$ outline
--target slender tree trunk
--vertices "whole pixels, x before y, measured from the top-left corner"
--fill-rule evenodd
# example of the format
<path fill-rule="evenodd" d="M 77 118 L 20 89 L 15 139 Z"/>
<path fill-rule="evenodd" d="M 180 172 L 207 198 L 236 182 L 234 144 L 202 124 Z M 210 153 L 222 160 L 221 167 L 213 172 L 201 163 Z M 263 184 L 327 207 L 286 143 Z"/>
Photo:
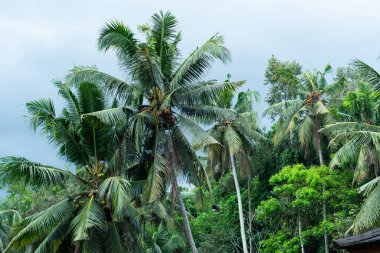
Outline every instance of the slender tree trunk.
<path fill-rule="evenodd" d="M 324 165 L 323 157 L 322 153 L 321 144 L 321 135 L 320 131 L 321 127 L 321 123 L 319 117 L 316 117 L 316 146 L 319 158 L 319 161 L 321 166 Z"/>
<path fill-rule="evenodd" d="M 179 204 L 181 216 L 182 216 L 185 230 L 185 233 L 192 253 L 198 253 L 193 237 L 188 217 L 184 202 L 179 189 L 177 182 L 176 172 L 175 168 L 174 153 L 173 145 L 170 131 L 167 131 L 168 146 L 168 150 L 166 151 L 170 153 L 170 164 L 169 166 L 171 170 L 172 176 L 171 174 L 172 187 L 174 187 L 174 190 Z"/>
<path fill-rule="evenodd" d="M 326 228 L 324 228 L 324 239 L 325 253 L 329 253 L 329 249 L 328 234 Z M 323 218 L 325 222 L 327 220 L 326 215 L 327 211 L 326 213 L 326 203 L 324 195 L 325 191 L 325 185 L 323 185 Z"/>
<path fill-rule="evenodd" d="M 205 176 L 209 191 L 211 196 L 211 200 L 213 203 L 214 205 L 214 197 L 212 189 L 212 186 L 208 175 L 207 172 L 203 166 L 202 165 L 203 172 Z"/>
<path fill-rule="evenodd" d="M 251 200 L 251 171 L 249 165 L 248 167 L 248 212 L 249 230 L 250 234 L 249 239 L 249 252 L 252 253 L 253 249 L 252 242 L 252 237 L 253 233 L 252 228 L 252 223 Z"/>
<path fill-rule="evenodd" d="M 233 174 L 236 191 L 237 195 L 238 203 L 239 214 L 240 226 L 241 237 L 242 239 L 243 251 L 244 253 L 248 253 L 248 251 L 245 233 L 244 222 L 243 210 L 241 194 L 240 193 L 240 188 L 238 180 L 237 173 L 236 169 L 233 155 L 231 151 L 229 149 L 229 158 Z"/>
<path fill-rule="evenodd" d="M 302 226 L 300 214 L 298 214 L 298 233 L 300 241 L 301 253 L 305 253 L 303 241 L 302 234 L 301 235 L 302 231 Z"/>
<path fill-rule="evenodd" d="M 80 245 L 78 242 L 75 246 L 74 251 L 74 253 L 78 253 L 79 251 Z"/>
<path fill-rule="evenodd" d="M 319 132 L 321 128 L 321 123 L 319 118 L 317 116 L 316 121 L 316 144 L 319 158 L 320 166 L 324 165 L 323 157 L 322 153 L 321 144 L 321 133 Z M 327 217 L 326 210 L 326 203 L 324 195 L 325 195 L 325 184 L 323 184 L 322 196 L 323 202 L 323 220 L 326 221 L 326 215 Z M 324 228 L 324 243 L 325 253 L 329 253 L 329 249 L 328 234 L 326 228 Z"/>

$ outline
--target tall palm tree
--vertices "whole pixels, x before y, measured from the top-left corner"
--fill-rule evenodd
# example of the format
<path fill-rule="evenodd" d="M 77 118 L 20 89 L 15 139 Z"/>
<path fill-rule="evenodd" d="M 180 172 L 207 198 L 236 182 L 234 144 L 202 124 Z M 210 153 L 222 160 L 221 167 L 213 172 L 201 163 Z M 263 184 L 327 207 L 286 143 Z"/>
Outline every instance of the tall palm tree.
<path fill-rule="evenodd" d="M 324 165 L 324 161 L 321 144 L 322 140 L 321 130 L 322 126 L 334 122 L 328 109 L 328 103 L 344 88 L 345 84 L 344 80 L 339 80 L 328 85 L 325 75 L 332 71 L 330 64 L 327 64 L 323 71 L 315 71 L 302 74 L 300 84 L 303 88 L 299 89 L 300 94 L 297 99 L 284 101 L 273 105 L 265 112 L 268 114 L 275 114 L 276 112 L 280 114 L 279 126 L 274 138 L 274 142 L 277 143 L 288 133 L 292 139 L 293 130 L 298 130 L 298 138 L 306 153 L 307 148 L 313 144 L 318 156 L 320 165 Z M 324 229 L 325 252 L 328 253 L 329 251 L 327 230 Z M 326 220 L 326 204 L 323 200 L 323 219 Z"/>
<path fill-rule="evenodd" d="M 380 179 L 379 171 L 380 159 L 379 155 L 380 149 L 379 104 L 380 74 L 374 69 L 365 63 L 359 60 L 355 60 L 353 64 L 356 70 L 365 83 L 358 83 L 358 89 L 347 94 L 344 103 L 348 110 L 344 115 L 345 117 L 344 122 L 339 122 L 325 126 L 322 131 L 331 137 L 330 145 L 339 148 L 331 160 L 330 166 L 347 165 L 354 164 L 355 170 L 353 182 L 360 183 L 371 178 L 372 180 L 366 183 L 359 188 L 359 192 L 363 194 L 366 198 L 352 225 L 349 230 L 356 234 L 366 231 L 378 226 L 380 219 L 380 215 L 378 211 L 380 207 L 378 199 L 380 195 L 380 188 L 378 183 Z"/>
<path fill-rule="evenodd" d="M 259 133 L 258 128 L 257 114 L 252 109 L 252 105 L 254 101 L 254 96 L 258 94 L 251 91 L 239 93 L 236 104 L 232 106 L 233 91 L 226 89 L 216 102 L 218 106 L 228 109 L 232 109 L 237 113 L 231 114 L 220 115 L 216 124 L 208 131 L 223 147 L 212 145 L 207 149 L 212 162 L 211 164 L 212 168 L 217 166 L 221 168 L 226 161 L 228 161 L 232 171 L 234 180 L 238 203 L 240 227 L 241 238 L 244 252 L 248 253 L 247 243 L 241 194 L 236 165 L 235 157 L 242 157 L 240 164 L 240 168 L 243 169 L 243 159 L 248 159 L 248 155 L 252 154 L 252 151 L 256 142 L 260 140 L 264 140 L 264 137 Z M 253 168 L 247 167 L 248 175 L 248 187 L 250 184 L 250 170 Z M 248 202 L 250 202 L 250 193 Z"/>
<path fill-rule="evenodd" d="M 52 144 L 57 147 L 61 156 L 77 168 L 77 174 L 32 161 L 20 157 L 3 157 L 0 162 L 0 177 L 3 183 L 22 182 L 39 187 L 64 184 L 69 180 L 75 182 L 76 188 L 70 189 L 69 196 L 63 200 L 38 213 L 33 214 L 14 226 L 11 240 L 3 252 L 9 252 L 13 249 L 21 249 L 32 246 L 34 252 L 123 252 L 128 251 L 143 252 L 140 242 L 140 227 L 137 219 L 138 215 L 132 202 L 131 183 L 125 176 L 129 165 L 125 163 L 120 167 L 114 162 L 115 150 L 115 130 L 106 126 L 99 121 L 94 119 L 82 120 L 80 115 L 108 108 L 107 101 L 99 85 L 92 83 L 82 83 L 74 90 L 70 89 L 67 85 L 57 82 L 59 93 L 66 103 L 61 114 L 57 115 L 52 101 L 48 99 L 41 99 L 27 103 L 30 123 L 34 129 L 39 128 Z"/>
<path fill-rule="evenodd" d="M 87 116 L 95 116 L 103 122 L 111 125 L 122 124 L 128 136 L 132 136 L 136 141 L 137 149 L 145 155 L 145 163 L 146 183 L 145 188 L 149 201 L 153 202 L 160 198 L 165 191 L 167 185 L 171 183 L 171 189 L 179 204 L 189 245 L 193 253 L 197 251 L 192 235 L 187 213 L 178 187 L 177 172 L 185 173 L 193 184 L 199 183 L 196 177 L 201 165 L 190 143 L 194 139 L 206 145 L 218 142 L 210 136 L 199 126 L 195 122 L 208 123 L 222 113 L 232 113 L 215 106 L 208 105 L 209 101 L 216 98 L 223 89 L 236 89 L 244 82 L 228 82 L 218 83 L 214 80 L 203 81 L 204 76 L 215 61 L 228 62 L 230 58 L 230 52 L 223 46 L 223 37 L 217 34 L 195 49 L 188 57 L 181 61 L 177 45 L 181 40 L 181 33 L 177 31 L 177 19 L 169 12 L 160 12 L 153 15 L 151 24 L 138 27 L 146 37 L 146 41 L 139 41 L 130 29 L 121 22 L 113 21 L 107 24 L 101 31 L 98 42 L 99 49 L 106 51 L 110 49 L 115 50 L 119 63 L 129 78 L 129 82 L 124 81 L 90 67 L 79 67 L 65 80 L 72 85 L 85 81 L 102 81 L 105 85 L 105 89 L 117 95 L 119 99 L 123 101 L 123 106 L 109 110 L 92 113 Z"/>

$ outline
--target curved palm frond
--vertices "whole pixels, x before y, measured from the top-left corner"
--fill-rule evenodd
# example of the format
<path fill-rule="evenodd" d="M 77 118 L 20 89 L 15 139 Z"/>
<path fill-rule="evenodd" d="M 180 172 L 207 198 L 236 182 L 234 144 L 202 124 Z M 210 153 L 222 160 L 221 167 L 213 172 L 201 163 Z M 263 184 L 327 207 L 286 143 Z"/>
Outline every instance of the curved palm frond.
<path fill-rule="evenodd" d="M 372 229 L 380 225 L 380 202 L 378 201 L 380 197 L 380 187 L 377 183 L 378 183 L 376 180 L 376 185 L 377 185 L 371 192 L 367 197 L 362 205 L 360 210 L 355 219 L 349 231 L 353 231 L 354 234 L 358 234 Z"/>
<path fill-rule="evenodd" d="M 57 224 L 42 241 L 35 250 L 34 253 L 55 253 L 63 242 L 65 238 L 69 233 L 70 231 L 69 226 L 70 228 L 70 223 L 72 219 L 72 215 L 68 215 L 62 219 L 62 221 Z"/>
<path fill-rule="evenodd" d="M 367 64 L 357 59 L 353 61 L 353 65 L 359 73 L 362 76 L 371 84 L 376 91 L 379 91 L 380 87 L 380 74 L 374 69 Z"/>
<path fill-rule="evenodd" d="M 212 64 L 215 60 L 219 60 L 224 63 L 228 62 L 231 58 L 230 51 L 223 46 L 224 40 L 222 36 L 218 35 L 214 35 L 207 41 L 202 45 L 192 52 L 189 57 L 185 59 L 175 72 L 172 79 L 170 85 L 172 91 L 178 87 L 185 86 L 193 82 L 199 81 L 201 77 L 205 74 L 205 72 L 211 68 Z"/>
<path fill-rule="evenodd" d="M 213 80 L 211 81 L 199 82 L 192 85 L 188 85 L 181 88 L 175 91 L 174 96 L 177 103 L 182 104 L 180 103 L 188 104 L 195 103 L 193 102 L 199 103 L 199 101 L 211 101 L 219 98 L 221 92 L 227 89 L 233 91 L 235 91 L 245 83 L 245 81 L 225 82 L 221 83 L 217 83 L 217 82 Z"/>
<path fill-rule="evenodd" d="M 66 199 L 48 208 L 42 212 L 27 218 L 15 227 L 14 235 L 4 251 L 4 253 L 9 252 L 13 248 L 21 248 L 31 244 L 39 240 L 44 239 L 49 232 L 53 228 L 68 216 L 70 217 L 75 208 L 73 204 L 67 199 Z"/>
<path fill-rule="evenodd" d="M 113 208 L 115 220 L 119 219 L 125 206 L 130 199 L 130 182 L 124 178 L 116 176 L 110 177 L 104 180 L 99 187 L 99 197 L 106 200 L 111 203 Z"/>
<path fill-rule="evenodd" d="M 175 63 L 174 59 L 178 54 L 176 46 L 181 39 L 181 34 L 177 32 L 177 19 L 169 11 L 165 12 L 165 13 L 161 11 L 153 15 L 152 18 L 153 23 L 151 31 L 153 39 L 153 45 L 159 58 L 160 67 L 162 72 L 164 76 L 168 77 L 172 75 L 173 68 Z"/>
<path fill-rule="evenodd" d="M 4 157 L 0 159 L 0 177 L 3 182 L 11 183 L 20 181 L 26 183 L 34 185 L 53 185 L 60 184 L 64 182 L 69 178 L 77 179 L 75 175 L 68 171 L 63 170 L 55 168 L 54 167 L 30 161 L 22 157 L 8 156 L 10 157 Z"/>
<path fill-rule="evenodd" d="M 138 48 L 138 41 L 134 37 L 134 35 L 130 28 L 124 25 L 121 21 L 114 20 L 109 22 L 101 29 L 100 34 L 98 40 L 98 48 L 101 50 L 107 51 L 110 49 L 114 49 L 118 58 L 120 63 L 128 70 L 132 71 L 136 61 L 134 56 Z"/>
<path fill-rule="evenodd" d="M 80 241 L 89 239 L 89 233 L 90 229 L 94 229 L 106 231 L 105 214 L 100 205 L 94 198 L 93 195 L 82 208 L 79 213 L 75 216 L 70 225 L 73 232 L 73 241 Z"/>
<path fill-rule="evenodd" d="M 227 126 L 224 132 L 223 139 L 224 137 L 224 142 L 227 146 L 228 144 L 228 149 L 234 154 L 236 154 L 241 146 L 241 141 L 238 135 L 235 130 L 231 126 Z"/>
<path fill-rule="evenodd" d="M 204 146 L 219 144 L 219 142 L 199 126 L 191 120 L 185 117 L 178 115 L 178 120 L 177 124 L 179 128 L 182 132 L 184 136 L 188 136 L 190 140 L 192 140 L 193 145 L 196 149 L 200 149 L 206 147 Z"/>
<path fill-rule="evenodd" d="M 259 101 L 260 99 L 260 93 L 256 91 L 253 91 L 249 90 L 245 92 L 240 92 L 238 95 L 237 101 L 234 107 L 234 110 L 239 114 L 247 112 L 252 112 L 254 103 Z"/>
<path fill-rule="evenodd" d="M 100 71 L 96 67 L 90 66 L 75 66 L 69 73 L 65 78 L 65 83 L 70 86 L 77 86 L 82 83 L 102 84 L 106 91 L 117 94 L 133 93 L 135 90 L 134 86 L 113 76 Z"/>
<path fill-rule="evenodd" d="M 30 115 L 29 120 L 31 127 L 35 130 L 40 127 L 42 127 L 45 132 L 45 133 L 49 133 L 52 129 L 54 127 L 56 116 L 54 104 L 51 99 L 40 99 L 33 101 L 29 102 L 26 104 L 27 110 L 29 114 Z"/>

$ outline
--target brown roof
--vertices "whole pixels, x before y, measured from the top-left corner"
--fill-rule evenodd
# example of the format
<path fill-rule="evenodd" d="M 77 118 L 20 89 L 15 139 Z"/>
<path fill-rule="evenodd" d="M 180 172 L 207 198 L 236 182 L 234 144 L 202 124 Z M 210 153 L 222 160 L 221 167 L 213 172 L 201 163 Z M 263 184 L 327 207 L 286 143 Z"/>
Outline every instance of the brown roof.
<path fill-rule="evenodd" d="M 377 242 L 380 242 L 380 228 L 378 228 L 358 235 L 340 239 L 336 240 L 333 241 L 334 247 L 340 249 L 344 249 L 348 247 L 356 246 L 365 244 L 369 244 Z"/>

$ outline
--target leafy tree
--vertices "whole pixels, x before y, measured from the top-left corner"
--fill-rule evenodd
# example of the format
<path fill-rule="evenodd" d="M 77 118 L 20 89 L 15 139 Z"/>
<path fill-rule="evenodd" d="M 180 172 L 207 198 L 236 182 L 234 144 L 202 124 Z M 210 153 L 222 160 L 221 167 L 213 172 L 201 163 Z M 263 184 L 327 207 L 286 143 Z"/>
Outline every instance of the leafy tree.
<path fill-rule="evenodd" d="M 270 106 L 287 100 L 296 99 L 298 94 L 299 84 L 299 77 L 301 73 L 302 67 L 300 64 L 294 61 L 290 62 L 283 62 L 278 59 L 273 55 L 268 61 L 268 65 L 265 72 L 265 77 L 264 84 L 270 86 L 267 98 L 265 100 Z M 278 113 L 273 112 L 270 115 L 272 119 L 278 116 Z"/>
<path fill-rule="evenodd" d="M 324 248 L 319 242 L 323 236 L 326 229 L 329 234 L 340 234 L 343 227 L 338 227 L 331 222 L 334 213 L 344 212 L 347 218 L 352 207 L 349 203 L 356 199 L 356 191 L 349 189 L 349 176 L 340 173 L 332 170 L 325 166 L 307 168 L 300 164 L 297 165 L 284 167 L 281 171 L 271 177 L 270 182 L 273 187 L 273 196 L 267 200 L 262 202 L 256 210 L 256 219 L 264 226 L 268 226 L 271 230 L 270 236 L 261 243 L 263 252 L 300 252 L 305 252 L 309 251 L 314 252 L 319 252 Z M 330 219 L 326 219 L 322 215 L 325 201 L 330 204 L 327 207 Z"/>

